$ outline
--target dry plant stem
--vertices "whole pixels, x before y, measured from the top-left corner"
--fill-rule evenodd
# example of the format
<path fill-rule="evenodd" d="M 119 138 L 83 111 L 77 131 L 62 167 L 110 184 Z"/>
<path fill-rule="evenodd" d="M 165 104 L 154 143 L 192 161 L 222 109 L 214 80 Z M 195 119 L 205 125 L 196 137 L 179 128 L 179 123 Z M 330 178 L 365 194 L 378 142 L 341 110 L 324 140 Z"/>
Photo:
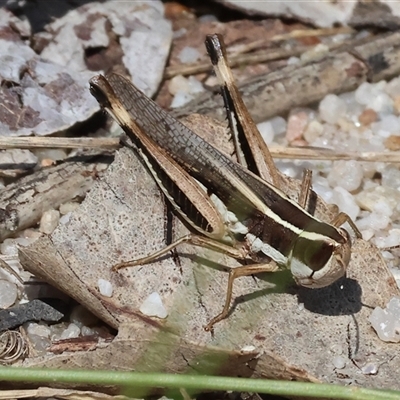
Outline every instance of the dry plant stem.
<path fill-rule="evenodd" d="M 0 149 L 2 150 L 19 148 L 20 149 L 50 148 L 78 149 L 79 148 L 104 149 L 115 149 L 119 147 L 119 138 L 72 138 L 50 137 L 0 137 Z"/>
<path fill-rule="evenodd" d="M 288 147 L 273 145 L 269 146 L 270 152 L 274 158 L 284 159 L 325 160 L 350 160 L 376 162 L 400 163 L 400 152 L 395 151 L 379 152 L 340 152 L 329 149 L 306 147 Z M 11 139 L 0 138 L 0 150 L 20 148 L 26 149 L 45 148 L 54 148 L 75 149 L 80 148 L 103 149 L 115 150 L 120 147 L 120 138 L 60 138 L 54 137 L 42 138 L 26 137 L 24 138 L 15 138 Z"/>
<path fill-rule="evenodd" d="M 15 270 L 12 268 L 0 257 L 0 267 L 15 277 L 21 285 L 24 285 L 24 282 Z"/>
<path fill-rule="evenodd" d="M 69 162 L 67 161 L 62 164 L 44 169 L 38 171 L 19 180 L 15 183 L 9 185 L 0 192 L 0 241 L 14 235 L 19 231 L 32 226 L 38 222 L 44 211 L 58 207 L 65 202 L 70 201 L 79 196 L 83 197 L 90 188 L 97 177 L 108 165 L 92 162 Z"/>
<path fill-rule="evenodd" d="M 253 78 L 242 84 L 240 88 L 241 95 L 248 108 L 252 111 L 252 117 L 257 123 L 277 115 L 283 114 L 294 107 L 306 105 L 320 100 L 330 93 L 341 93 L 354 90 L 365 81 L 373 82 L 390 78 L 397 75 L 400 71 L 400 32 L 381 35 L 361 40 L 355 40 L 330 53 L 325 58 L 309 62 L 292 65 Z M 183 107 L 173 110 L 172 115 L 179 118 L 195 113 L 204 114 L 223 121 L 224 115 L 220 112 L 223 102 L 219 95 L 207 93 L 201 94 L 195 99 Z"/>
<path fill-rule="evenodd" d="M 286 40 L 302 38 L 306 37 L 327 36 L 335 35 L 340 34 L 351 34 L 355 32 L 352 28 L 344 26 L 345 27 L 332 28 L 310 29 L 304 29 L 294 30 L 288 33 L 275 35 L 268 41 L 273 42 L 278 42 Z M 241 54 L 255 49 L 261 46 L 265 46 L 265 39 L 259 39 L 245 45 L 232 46 L 228 49 L 229 57 L 237 54 Z"/>
<path fill-rule="evenodd" d="M 261 46 L 265 46 L 266 42 L 264 38 L 253 42 L 249 44 L 236 46 L 230 49 L 229 64 L 230 68 L 245 64 L 249 65 L 286 58 L 293 56 L 298 56 L 313 47 L 311 46 L 298 46 L 292 49 L 273 49 L 261 50 L 252 54 L 242 54 Z M 277 35 L 271 38 L 269 42 L 278 42 L 295 38 L 315 36 L 323 36 L 332 35 L 340 33 L 350 33 L 354 32 L 351 28 L 345 27 L 333 28 L 310 30 L 296 30 L 287 34 Z M 166 68 L 164 78 L 169 79 L 177 75 L 182 75 L 184 76 L 193 75 L 210 71 L 209 60 L 198 63 L 186 64 Z M 330 50 L 336 49 L 344 44 L 342 43 L 336 43 L 329 46 Z"/>
<path fill-rule="evenodd" d="M 232 55 L 229 59 L 229 65 L 233 68 L 243 64 L 250 65 L 275 60 L 288 58 L 292 56 L 298 56 L 311 48 L 308 46 L 299 46 L 293 49 L 273 49 L 263 50 L 250 54 L 238 54 Z M 193 75 L 210 71 L 210 65 L 208 60 L 203 62 L 179 65 L 165 68 L 164 79 L 169 79 L 175 76 L 180 75 L 186 76 Z"/>
<path fill-rule="evenodd" d="M 291 159 L 318 160 L 347 160 L 364 161 L 375 162 L 400 163 L 400 153 L 395 151 L 379 152 L 342 152 L 329 149 L 306 147 L 294 147 L 270 146 L 270 151 L 274 158 Z"/>

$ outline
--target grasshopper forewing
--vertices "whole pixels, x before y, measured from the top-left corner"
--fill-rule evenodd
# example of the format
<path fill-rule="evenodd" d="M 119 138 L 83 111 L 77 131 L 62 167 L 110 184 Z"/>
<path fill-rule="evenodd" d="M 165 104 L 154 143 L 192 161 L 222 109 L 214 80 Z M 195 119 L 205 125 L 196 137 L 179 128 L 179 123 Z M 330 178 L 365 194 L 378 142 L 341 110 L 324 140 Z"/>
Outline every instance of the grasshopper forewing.
<path fill-rule="evenodd" d="M 236 163 L 194 133 L 148 98 L 127 79 L 117 74 L 110 74 L 106 77 L 99 75 L 90 80 L 90 90 L 101 106 L 107 110 L 121 126 L 137 148 L 137 152 L 160 188 L 178 215 L 192 228 L 193 232 L 155 253 L 143 258 L 114 265 L 113 270 L 149 263 L 184 242 L 217 250 L 239 260 L 251 260 L 250 264 L 231 269 L 229 273 L 227 294 L 223 310 L 205 326 L 206 331 L 213 329 L 213 325 L 227 316 L 229 311 L 234 280 L 239 277 L 286 268 L 290 269 L 297 283 L 304 286 L 317 288 L 327 286 L 344 275 L 351 256 L 351 241 L 348 232 L 339 226 L 348 220 L 358 236 L 358 230 L 346 214 L 340 213 L 331 224 L 320 221 L 305 210 L 310 189 L 311 174 L 306 172 L 298 202 L 293 201 L 280 190 L 280 178 L 267 147 L 240 96 L 227 63 L 222 36 L 211 35 L 206 38 L 206 46 L 221 86 L 221 90 L 240 163 Z"/>

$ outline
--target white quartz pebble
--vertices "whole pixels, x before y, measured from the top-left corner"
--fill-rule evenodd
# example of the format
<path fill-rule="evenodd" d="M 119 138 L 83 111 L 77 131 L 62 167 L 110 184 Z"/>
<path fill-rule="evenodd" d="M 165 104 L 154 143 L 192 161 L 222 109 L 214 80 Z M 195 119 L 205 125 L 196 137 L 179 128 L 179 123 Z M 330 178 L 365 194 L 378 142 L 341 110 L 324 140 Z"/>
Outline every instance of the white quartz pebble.
<path fill-rule="evenodd" d="M 5 309 L 11 306 L 16 302 L 18 295 L 18 290 L 16 285 L 6 280 L 0 279 L 0 309 Z"/>
<path fill-rule="evenodd" d="M 141 311 L 144 315 L 157 317 L 162 319 L 167 317 L 168 313 L 163 304 L 162 300 L 160 296 L 157 292 L 153 292 L 145 299 L 140 308 L 140 313 Z"/>
<path fill-rule="evenodd" d="M 64 330 L 61 335 L 61 339 L 68 339 L 75 338 L 79 337 L 80 333 L 81 332 L 79 327 L 73 323 L 72 323 L 68 325 L 67 329 Z"/>
<path fill-rule="evenodd" d="M 345 102 L 336 95 L 332 94 L 329 94 L 320 102 L 319 107 L 320 117 L 325 121 L 331 124 L 337 123 L 340 118 L 345 114 L 346 110 L 346 106 Z"/>
<path fill-rule="evenodd" d="M 40 223 L 39 230 L 44 233 L 47 234 L 51 234 L 57 226 L 59 221 L 60 215 L 59 211 L 54 209 L 52 210 L 48 210 L 44 212 L 41 218 Z"/>
<path fill-rule="evenodd" d="M 377 333 L 380 339 L 387 342 L 400 342 L 400 298 L 393 297 L 389 302 L 386 308 L 376 307 L 372 312 L 369 318 L 369 320 Z"/>
<path fill-rule="evenodd" d="M 98 286 L 100 294 L 106 297 L 112 297 L 113 292 L 113 288 L 111 282 L 107 280 L 101 278 L 99 279 L 98 280 Z"/>
<path fill-rule="evenodd" d="M 332 169 L 328 175 L 328 182 L 332 187 L 339 186 L 349 191 L 353 191 L 357 190 L 360 186 L 363 178 L 363 171 L 362 167 L 360 163 L 352 160 L 348 161 L 340 160 L 333 163 Z"/>
<path fill-rule="evenodd" d="M 260 133 L 264 140 L 267 144 L 271 144 L 274 138 L 275 133 L 271 122 L 270 121 L 267 121 L 257 124 L 257 127 Z"/>
<path fill-rule="evenodd" d="M 349 215 L 352 220 L 355 220 L 358 215 L 360 211 L 359 207 L 356 203 L 354 197 L 345 189 L 338 186 L 334 188 L 332 195 L 331 202 L 337 205 L 341 211 Z"/>

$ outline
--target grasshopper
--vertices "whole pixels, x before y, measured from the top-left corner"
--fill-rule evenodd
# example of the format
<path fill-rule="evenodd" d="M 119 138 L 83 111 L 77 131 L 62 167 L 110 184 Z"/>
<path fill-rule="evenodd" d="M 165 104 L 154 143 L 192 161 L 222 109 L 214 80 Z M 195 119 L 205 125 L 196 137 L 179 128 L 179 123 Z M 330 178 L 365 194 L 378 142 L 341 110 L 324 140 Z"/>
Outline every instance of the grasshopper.
<path fill-rule="evenodd" d="M 151 262 L 183 243 L 209 248 L 226 254 L 238 260 L 251 263 L 230 269 L 225 303 L 222 311 L 208 322 L 204 329 L 209 332 L 216 323 L 227 317 L 230 307 L 234 281 L 239 277 L 274 271 L 285 268 L 290 269 L 297 284 L 315 289 L 329 285 L 344 275 L 351 256 L 351 239 L 349 234 L 341 225 L 348 222 L 357 236 L 362 236 L 348 214 L 339 213 L 330 224 L 319 220 L 306 210 L 311 191 L 311 171 L 305 171 L 297 202 L 291 199 L 280 189 L 280 177 L 267 146 L 261 136 L 240 95 L 227 62 L 226 53 L 222 37 L 216 34 L 207 36 L 206 47 L 220 84 L 229 123 L 233 136 L 238 162 L 233 161 L 190 130 L 147 97 L 127 79 L 117 74 L 100 75 L 90 79 L 90 91 L 104 109 L 108 111 L 124 130 L 136 147 L 137 152 L 176 213 L 194 231 L 155 253 L 143 258 L 118 264 L 113 267 L 113 271 L 132 266 L 144 265 Z"/>

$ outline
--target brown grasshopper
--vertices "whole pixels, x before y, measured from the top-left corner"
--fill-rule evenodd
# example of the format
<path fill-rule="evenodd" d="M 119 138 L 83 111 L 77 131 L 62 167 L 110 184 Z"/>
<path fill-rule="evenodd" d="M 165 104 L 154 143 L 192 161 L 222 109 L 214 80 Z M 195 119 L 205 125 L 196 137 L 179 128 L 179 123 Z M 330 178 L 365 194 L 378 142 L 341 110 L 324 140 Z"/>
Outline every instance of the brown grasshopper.
<path fill-rule="evenodd" d="M 208 331 L 228 315 L 232 296 L 233 284 L 236 278 L 266 272 L 272 272 L 285 268 L 290 269 L 296 282 L 300 285 L 315 288 L 327 286 L 345 274 L 351 255 L 351 239 L 347 231 L 339 226 L 348 221 L 357 236 L 362 236 L 347 214 L 339 213 L 330 224 L 321 221 L 306 211 L 307 204 L 311 191 L 311 173 L 307 170 L 304 176 L 298 201 L 291 200 L 280 188 L 279 176 L 267 146 L 261 136 L 240 95 L 227 62 L 223 41 L 221 35 L 211 35 L 206 37 L 206 46 L 220 84 L 239 162 L 235 162 L 195 134 L 147 97 L 128 80 L 120 75 L 96 76 L 90 80 L 90 92 L 121 126 L 137 148 L 137 152 L 179 217 L 194 231 L 155 253 L 143 258 L 118 264 L 113 267 L 115 271 L 126 267 L 147 264 L 183 243 L 209 248 L 226 254 L 236 259 L 245 261 L 250 260 L 251 264 L 240 266 L 230 270 L 225 304 L 221 313 L 214 317 L 204 328 Z"/>

